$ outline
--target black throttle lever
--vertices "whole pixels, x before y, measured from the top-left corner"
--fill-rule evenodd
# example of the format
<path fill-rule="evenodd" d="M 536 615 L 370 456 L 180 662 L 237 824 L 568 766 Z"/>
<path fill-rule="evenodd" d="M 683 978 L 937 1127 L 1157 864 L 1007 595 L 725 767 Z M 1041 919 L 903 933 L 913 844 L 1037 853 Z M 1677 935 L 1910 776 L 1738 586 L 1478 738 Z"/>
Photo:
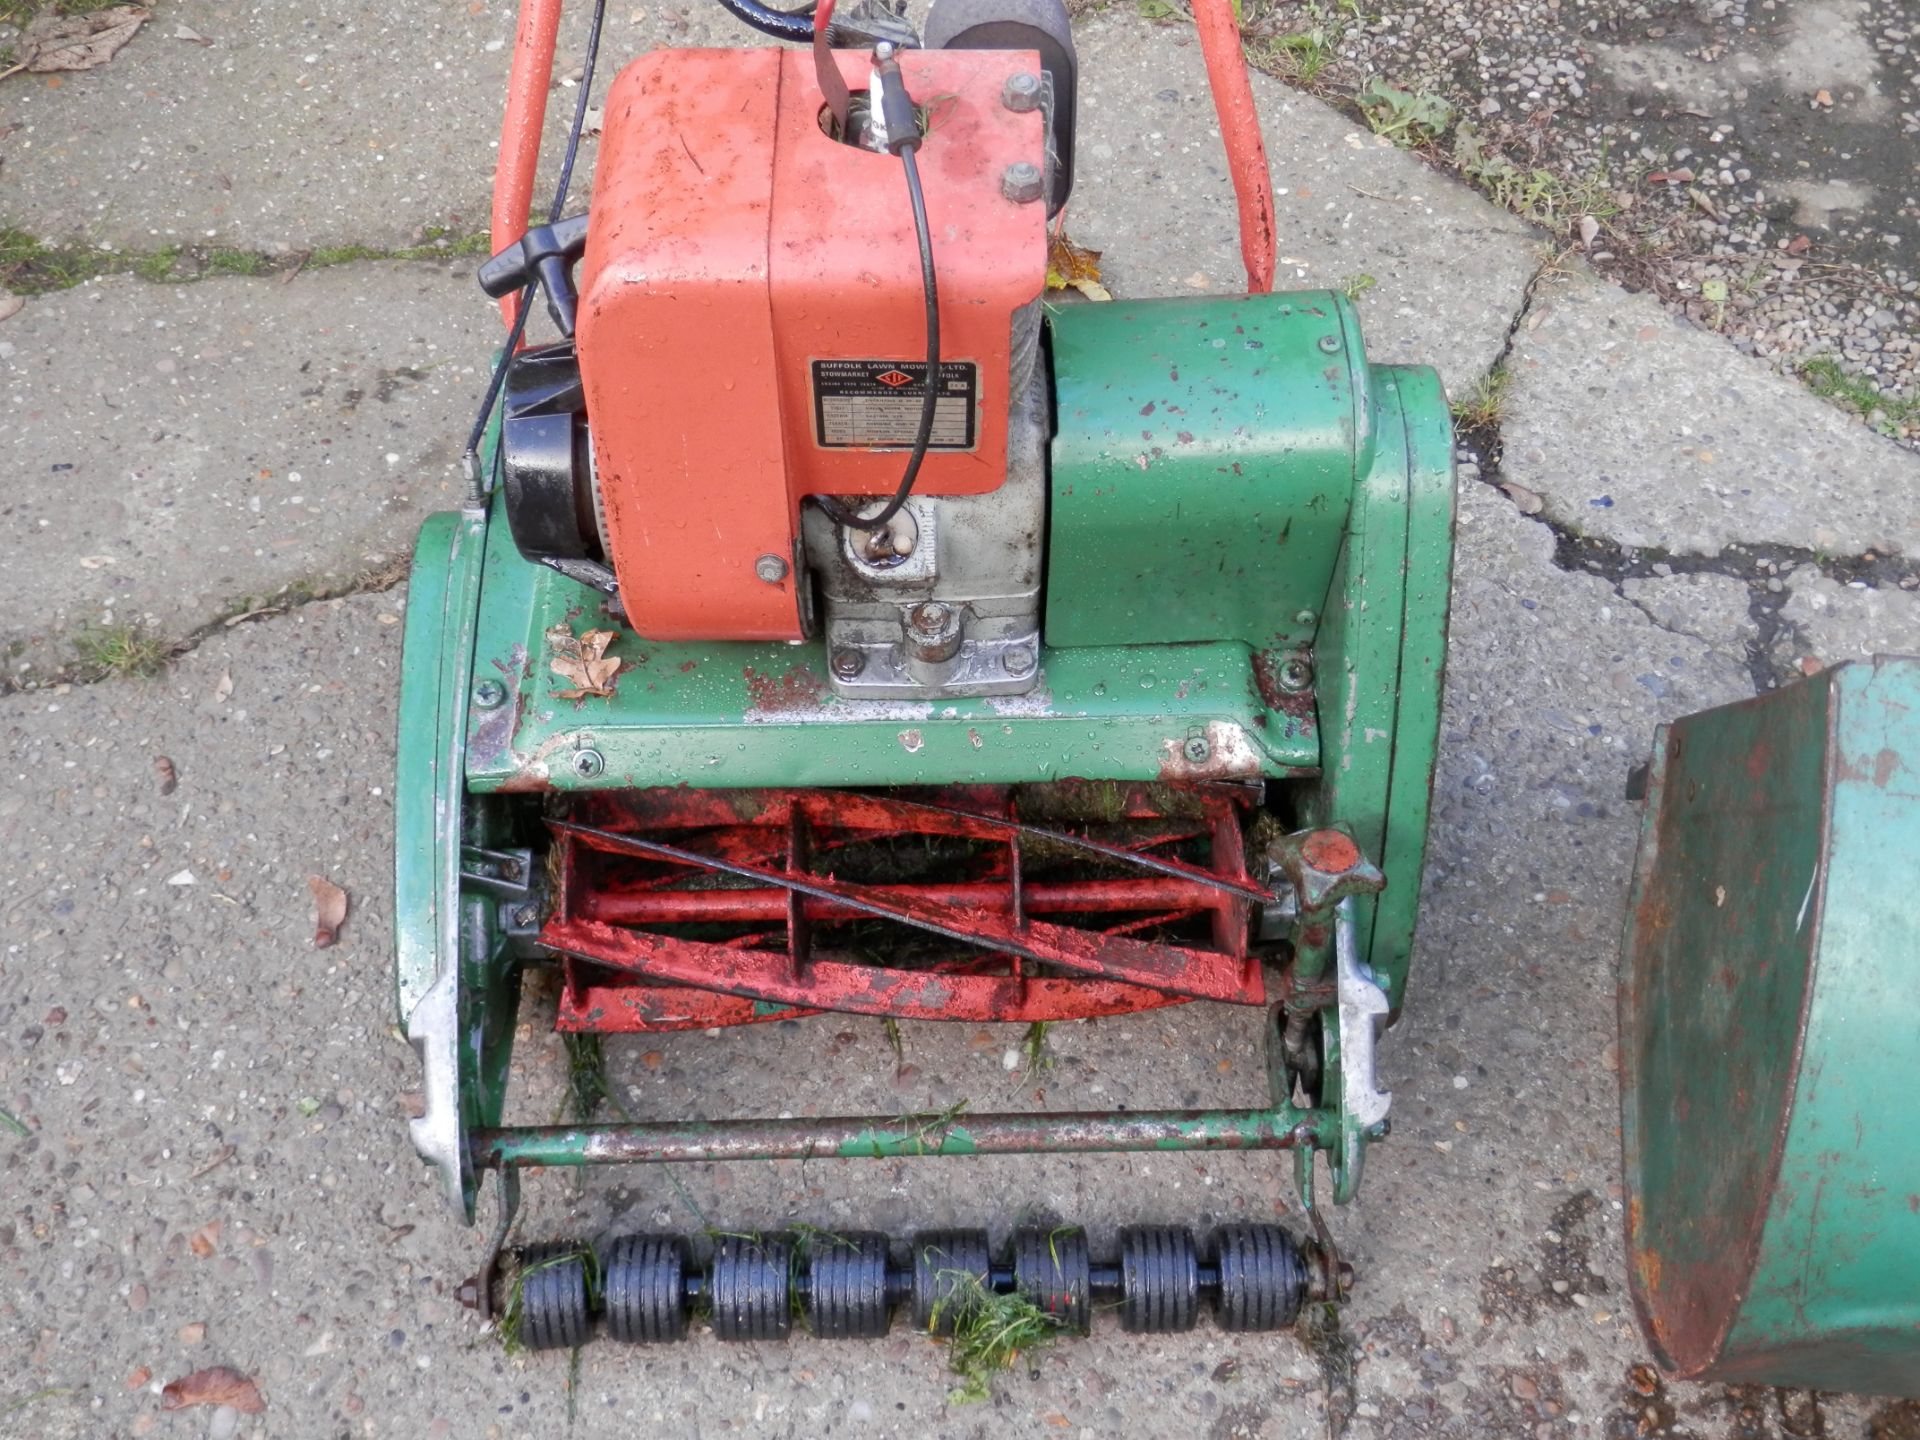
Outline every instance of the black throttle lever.
<path fill-rule="evenodd" d="M 532 282 L 538 284 L 546 300 L 552 320 L 566 339 L 574 338 L 577 297 L 572 277 L 572 266 L 584 255 L 589 216 L 581 214 L 552 224 L 532 227 L 520 239 L 479 266 L 478 279 L 485 294 L 496 299 L 513 294 Z"/>

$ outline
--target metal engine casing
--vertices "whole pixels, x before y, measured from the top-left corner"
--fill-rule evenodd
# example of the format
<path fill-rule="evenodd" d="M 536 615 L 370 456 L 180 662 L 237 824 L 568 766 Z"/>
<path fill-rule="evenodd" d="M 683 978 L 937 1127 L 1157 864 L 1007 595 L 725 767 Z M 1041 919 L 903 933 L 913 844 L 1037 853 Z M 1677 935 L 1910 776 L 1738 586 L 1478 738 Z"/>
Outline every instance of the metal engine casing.
<path fill-rule="evenodd" d="M 876 536 L 843 528 L 814 506 L 803 512 L 804 559 L 820 593 L 819 614 L 834 692 L 849 699 L 907 699 L 1018 694 L 1031 690 L 1038 679 L 1050 429 L 1050 390 L 1039 359 L 1039 307 L 1035 304 L 1015 316 L 1015 391 L 1007 422 L 1006 480 L 993 492 L 974 496 L 912 496 L 889 531 Z M 876 562 L 869 553 L 904 531 L 907 551 Z"/>

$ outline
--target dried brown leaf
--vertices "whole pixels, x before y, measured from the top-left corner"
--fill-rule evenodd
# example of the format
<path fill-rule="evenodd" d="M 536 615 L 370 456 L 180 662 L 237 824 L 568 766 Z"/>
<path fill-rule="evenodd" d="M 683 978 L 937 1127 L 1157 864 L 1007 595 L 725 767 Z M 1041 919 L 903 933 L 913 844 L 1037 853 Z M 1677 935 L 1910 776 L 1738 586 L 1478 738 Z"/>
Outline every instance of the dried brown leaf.
<path fill-rule="evenodd" d="M 325 948 L 334 944 L 346 917 L 348 908 L 348 893 L 322 876 L 309 875 L 309 885 L 315 902 L 316 912 L 315 948 Z"/>
<path fill-rule="evenodd" d="M 556 699 L 610 698 L 614 694 L 613 681 L 624 664 L 619 658 L 606 656 L 605 652 L 617 637 L 617 632 L 610 630 L 591 630 L 576 638 L 566 625 L 557 625 L 546 631 L 546 639 L 553 654 L 549 661 L 550 671 L 567 683 L 567 688 L 549 692 Z"/>
<path fill-rule="evenodd" d="M 87 70 L 105 63 L 126 44 L 151 15 L 146 6 L 122 5 L 85 15 L 61 16 L 49 10 L 27 25 L 16 46 L 16 66 L 38 73 Z"/>
<path fill-rule="evenodd" d="M 229 1367 L 215 1366 L 197 1371 L 169 1383 L 162 1390 L 162 1409 L 175 1410 L 199 1405 L 230 1406 L 244 1414 L 262 1414 L 266 1406 L 253 1379 Z"/>
<path fill-rule="evenodd" d="M 1539 513 L 1544 508 L 1544 498 L 1536 492 L 1523 486 L 1509 482 L 1502 482 L 1500 488 L 1515 504 L 1522 514 L 1531 516 Z"/>
<path fill-rule="evenodd" d="M 25 300 L 23 296 L 4 290 L 0 290 L 0 321 L 10 318 L 25 306 Z"/>
<path fill-rule="evenodd" d="M 1056 230 L 1049 236 L 1047 287 L 1052 290 L 1075 289 L 1092 301 L 1108 301 L 1113 297 L 1102 283 L 1100 263 L 1101 252 L 1078 246 L 1061 231 Z"/>
<path fill-rule="evenodd" d="M 154 769 L 159 780 L 159 791 L 163 796 L 172 794 L 177 786 L 177 773 L 175 765 L 169 757 L 163 755 L 155 758 Z"/>

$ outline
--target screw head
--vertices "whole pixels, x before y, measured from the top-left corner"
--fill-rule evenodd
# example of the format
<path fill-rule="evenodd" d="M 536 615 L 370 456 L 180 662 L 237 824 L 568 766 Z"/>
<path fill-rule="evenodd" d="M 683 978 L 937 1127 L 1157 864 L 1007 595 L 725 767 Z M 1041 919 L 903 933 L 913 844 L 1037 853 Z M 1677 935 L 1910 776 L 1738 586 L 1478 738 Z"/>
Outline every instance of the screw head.
<path fill-rule="evenodd" d="M 916 631 L 936 635 L 942 631 L 951 617 L 951 608 L 941 602 L 925 602 L 915 607 L 910 616 L 910 623 Z"/>
<path fill-rule="evenodd" d="M 1016 203 L 1030 203 L 1041 198 L 1043 191 L 1043 177 L 1040 168 L 1030 162 L 1021 161 L 1009 166 L 1003 172 L 1001 189 L 1005 198 Z"/>
<path fill-rule="evenodd" d="M 1312 685 L 1314 676 L 1312 666 L 1302 659 L 1290 658 L 1280 666 L 1276 679 L 1281 689 L 1291 692 L 1300 692 L 1309 689 Z"/>
<path fill-rule="evenodd" d="M 504 685 L 500 681 L 488 678 L 480 681 L 475 685 L 473 692 L 474 703 L 484 709 L 496 708 L 504 702 L 507 693 Z"/>
<path fill-rule="evenodd" d="M 577 776 L 587 779 L 595 778 L 604 772 L 605 766 L 604 757 L 596 750 L 586 749 L 578 752 L 573 758 L 572 765 Z"/>
<path fill-rule="evenodd" d="M 1296 613 L 1295 622 L 1302 627 L 1310 627 L 1316 625 L 1318 618 L 1317 613 L 1311 609 L 1302 609 Z"/>
<path fill-rule="evenodd" d="M 1184 757 L 1190 762 L 1196 764 L 1203 763 L 1209 758 L 1211 751 L 1209 742 L 1202 736 L 1191 736 L 1185 742 L 1183 748 Z"/>
<path fill-rule="evenodd" d="M 863 670 L 866 662 L 864 654 L 858 650 L 850 648 L 842 648 L 834 652 L 831 659 L 831 667 L 835 675 L 842 679 L 851 679 L 857 677 Z"/>
<path fill-rule="evenodd" d="M 1330 354 L 1340 351 L 1341 345 L 1340 338 L 1334 334 L 1327 334 L 1319 338 L 1318 347 L 1322 352 Z"/>
<path fill-rule="evenodd" d="M 1009 76 L 1003 86 L 1002 101 L 1005 108 L 1016 113 L 1030 112 L 1040 107 L 1043 87 L 1039 76 L 1029 72 L 1018 72 Z"/>
<path fill-rule="evenodd" d="M 786 558 L 770 553 L 759 556 L 755 563 L 755 573 L 758 578 L 766 583 L 777 584 L 785 579 L 790 568 Z"/>
<path fill-rule="evenodd" d="M 1011 647 L 1002 653 L 1002 666 L 1010 675 L 1021 676 L 1029 673 L 1034 669 L 1035 657 L 1030 647 L 1020 645 Z"/>

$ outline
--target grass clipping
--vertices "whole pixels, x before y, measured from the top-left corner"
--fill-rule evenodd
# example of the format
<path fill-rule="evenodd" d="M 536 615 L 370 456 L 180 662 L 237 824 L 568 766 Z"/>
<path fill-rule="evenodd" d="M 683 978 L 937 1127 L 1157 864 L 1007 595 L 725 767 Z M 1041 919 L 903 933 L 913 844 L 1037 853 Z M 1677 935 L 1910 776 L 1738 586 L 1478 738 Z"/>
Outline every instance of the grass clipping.
<path fill-rule="evenodd" d="M 1060 1322 L 1022 1293 L 997 1294 L 971 1272 L 948 1271 L 939 1273 L 951 1288 L 933 1308 L 932 1323 L 935 1329 L 945 1328 L 950 1321 L 949 1367 L 962 1381 L 949 1392 L 949 1400 L 957 1405 L 979 1403 L 990 1399 L 992 1376 L 1010 1369 L 1023 1354 L 1030 1355 L 1053 1340 L 1061 1330 Z"/>

